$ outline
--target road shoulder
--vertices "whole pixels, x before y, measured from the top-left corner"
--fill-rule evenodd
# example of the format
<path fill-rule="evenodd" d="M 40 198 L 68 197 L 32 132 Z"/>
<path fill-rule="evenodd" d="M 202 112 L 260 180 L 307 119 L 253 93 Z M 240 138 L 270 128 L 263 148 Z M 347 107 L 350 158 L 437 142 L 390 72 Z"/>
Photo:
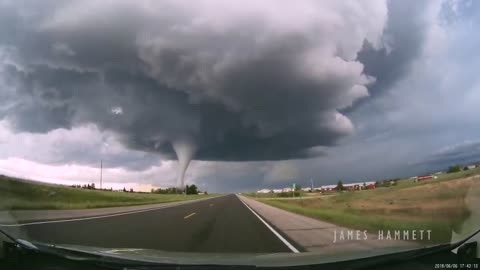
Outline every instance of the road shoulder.
<path fill-rule="evenodd" d="M 306 251 L 320 253 L 336 253 L 340 251 L 345 252 L 364 251 L 379 248 L 400 248 L 411 249 L 420 247 L 419 243 L 406 241 L 392 240 L 386 241 L 376 240 L 377 236 L 372 234 L 367 234 L 367 240 L 363 240 L 363 231 L 361 235 L 361 240 L 344 240 L 334 239 L 334 233 L 353 231 L 351 229 L 286 211 L 243 196 L 239 196 L 240 199 L 287 237 L 305 249 Z"/>

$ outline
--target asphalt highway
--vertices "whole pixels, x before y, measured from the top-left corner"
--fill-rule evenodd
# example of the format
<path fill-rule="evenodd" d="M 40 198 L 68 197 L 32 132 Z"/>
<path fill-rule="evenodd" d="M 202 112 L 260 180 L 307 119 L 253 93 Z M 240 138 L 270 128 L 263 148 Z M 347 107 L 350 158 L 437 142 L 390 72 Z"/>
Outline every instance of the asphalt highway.
<path fill-rule="evenodd" d="M 265 253 L 292 252 L 257 216 L 255 216 L 234 194 L 166 208 L 143 212 L 114 216 L 65 222 L 57 222 L 20 226 L 22 233 L 29 240 L 57 244 L 66 244 L 113 248 L 142 248 L 168 251 L 191 252 L 246 253 Z"/>

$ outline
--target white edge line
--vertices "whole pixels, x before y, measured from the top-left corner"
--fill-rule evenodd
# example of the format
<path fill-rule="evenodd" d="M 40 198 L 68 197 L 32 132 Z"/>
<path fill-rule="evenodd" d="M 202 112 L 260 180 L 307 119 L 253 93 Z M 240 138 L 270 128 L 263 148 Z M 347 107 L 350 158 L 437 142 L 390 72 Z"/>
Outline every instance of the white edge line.
<path fill-rule="evenodd" d="M 26 223 L 14 224 L 0 224 L 0 227 L 18 227 L 32 225 L 36 225 L 54 223 L 69 222 L 87 220 L 105 218 L 111 217 L 118 216 L 133 214 L 145 212 L 158 210 L 177 206 L 190 203 L 197 202 L 202 200 L 206 200 L 215 198 L 219 198 L 218 197 L 215 197 L 211 198 L 207 198 L 198 200 L 180 201 L 179 203 L 172 205 L 159 206 L 159 207 L 132 211 L 113 214 L 103 215 L 88 217 L 81 218 L 65 219 L 57 220 L 43 221 Z"/>
<path fill-rule="evenodd" d="M 194 212 L 184 217 L 184 219 L 187 219 L 197 214 L 195 213 L 197 212 Z"/>
<path fill-rule="evenodd" d="M 272 227 L 263 219 L 252 209 L 240 198 L 239 198 L 242 203 L 264 224 L 268 228 L 287 246 L 292 252 L 296 253 L 300 253 L 301 252 L 297 249 L 283 237 Z"/>

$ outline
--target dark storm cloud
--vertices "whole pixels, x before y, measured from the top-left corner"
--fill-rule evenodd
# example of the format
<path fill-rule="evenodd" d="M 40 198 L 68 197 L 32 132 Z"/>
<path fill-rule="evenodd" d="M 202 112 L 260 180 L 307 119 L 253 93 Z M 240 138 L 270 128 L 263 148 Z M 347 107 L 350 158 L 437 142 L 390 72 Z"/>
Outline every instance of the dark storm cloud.
<path fill-rule="evenodd" d="M 301 150 L 315 145 L 320 141 L 324 143 L 334 143 L 335 133 L 328 130 L 322 133 L 303 134 L 301 126 L 309 126 L 305 121 L 311 118 L 298 119 L 298 130 L 293 130 L 268 137 L 258 136 L 259 130 L 254 127 L 243 127 L 241 116 L 213 103 L 190 104 L 185 93 L 170 90 L 150 78 L 121 71 L 106 71 L 101 83 L 97 73 L 75 71 L 36 65 L 33 74 L 24 74 L 11 66 L 12 71 L 5 73 L 11 79 L 16 77 L 20 84 L 16 84 L 17 94 L 23 97 L 21 102 L 6 113 L 5 117 L 12 122 L 17 130 L 32 132 L 45 132 L 58 128 L 70 128 L 74 126 L 93 122 L 103 128 L 117 132 L 124 143 L 131 148 L 149 152 L 160 152 L 167 158 L 175 158 L 169 138 L 181 138 L 185 135 L 195 136 L 194 140 L 200 142 L 197 158 L 205 160 L 271 160 L 308 157 L 310 152 Z M 122 115 L 116 115 L 110 110 L 115 107 L 122 107 Z M 302 137 L 301 141 L 290 140 L 294 137 Z"/>
<path fill-rule="evenodd" d="M 17 131 L 44 133 L 57 128 L 67 128 L 92 123 L 104 130 L 113 131 L 125 145 L 132 149 L 161 154 L 166 158 L 176 158 L 173 149 L 176 142 L 195 149 L 195 159 L 235 161 L 296 159 L 314 156 L 311 147 L 335 145 L 339 139 L 352 133 L 353 126 L 349 119 L 338 112 L 368 94 L 367 89 L 374 80 L 364 73 L 363 66 L 355 57 L 366 40 L 377 48 L 386 15 L 386 8 L 380 1 L 357 8 L 361 4 L 329 2 L 322 5 L 307 1 L 295 8 L 290 21 L 284 17 L 288 7 L 266 11 L 274 2 L 265 2 L 259 7 L 251 3 L 232 8 L 208 1 L 191 5 L 184 2 L 152 2 L 118 1 L 113 7 L 96 1 L 68 2 L 16 3 L 7 1 L 0 4 L 10 14 L 2 18 L 0 38 L 0 77 L 9 94 L 0 104 L 0 117 L 9 120 Z M 336 13 L 350 19 L 340 23 L 324 14 Z M 302 12 L 312 12 L 313 16 L 305 17 Z"/>
<path fill-rule="evenodd" d="M 428 26 L 425 20 L 425 11 L 428 1 L 388 1 L 390 11 L 384 35 L 386 47 L 379 50 L 374 49 L 366 42 L 366 47 L 359 55 L 359 59 L 365 66 L 365 72 L 377 78 L 375 85 L 369 88 L 371 94 L 384 89 L 388 89 L 392 83 L 406 75 L 409 69 L 410 63 L 420 55 L 426 37 L 426 33 Z"/>
<path fill-rule="evenodd" d="M 480 142 L 476 141 L 469 141 L 457 144 L 443 149 L 433 154 L 426 159 L 422 164 L 433 165 L 440 167 L 445 168 L 454 164 L 459 164 L 464 165 L 469 164 L 473 162 L 476 163 L 480 163 Z"/>
<path fill-rule="evenodd" d="M 3 102 L 12 102 L 16 104 L 7 111 L 3 112 L 6 118 L 12 122 L 17 130 L 38 133 L 44 133 L 57 128 L 71 128 L 73 123 L 74 108 L 70 104 L 73 91 L 80 91 L 94 81 L 98 80 L 98 74 L 87 72 L 78 72 L 66 69 L 50 68 L 44 65 L 32 65 L 30 72 L 21 71 L 11 64 L 5 64 L 2 75 L 5 79 L 6 84 L 5 88 L 12 88 L 16 90 Z"/>
<path fill-rule="evenodd" d="M 384 47 L 379 49 L 374 48 L 367 40 L 358 56 L 359 61 L 364 63 L 365 73 L 377 78 L 374 84 L 369 87 L 369 93 L 372 98 L 381 93 L 390 89 L 393 84 L 403 78 L 408 74 L 412 63 L 421 54 L 426 38 L 426 32 L 429 26 L 425 20 L 425 11 L 430 3 L 427 1 L 417 1 L 410 0 L 406 1 L 388 1 L 388 6 L 389 14 L 386 26 L 383 35 Z M 368 103 L 369 99 L 360 99 L 355 105 L 344 110 L 347 114 L 363 104 Z"/>

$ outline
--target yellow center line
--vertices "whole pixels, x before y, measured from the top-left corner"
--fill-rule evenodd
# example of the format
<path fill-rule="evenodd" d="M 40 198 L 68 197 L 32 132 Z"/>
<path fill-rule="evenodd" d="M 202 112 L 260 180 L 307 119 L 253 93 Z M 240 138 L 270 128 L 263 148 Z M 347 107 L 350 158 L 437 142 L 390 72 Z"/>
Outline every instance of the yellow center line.
<path fill-rule="evenodd" d="M 197 213 L 194 213 L 196 212 L 192 213 L 184 217 L 184 219 L 185 219 L 189 218 Z"/>

